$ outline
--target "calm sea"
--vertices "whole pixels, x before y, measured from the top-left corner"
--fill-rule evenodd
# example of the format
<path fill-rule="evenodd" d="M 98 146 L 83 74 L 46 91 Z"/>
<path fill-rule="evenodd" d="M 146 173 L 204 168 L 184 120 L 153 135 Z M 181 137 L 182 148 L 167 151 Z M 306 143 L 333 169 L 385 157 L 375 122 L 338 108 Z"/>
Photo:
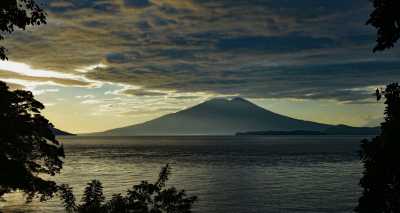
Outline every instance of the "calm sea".
<path fill-rule="evenodd" d="M 305 136 L 235 137 L 230 137 L 67 137 L 59 139 L 64 143 L 67 156 L 62 174 L 55 178 L 59 183 L 67 183 L 73 186 L 75 192 L 80 196 L 86 183 L 93 179 L 101 179 L 108 199 L 114 193 L 124 193 L 128 188 L 142 180 L 155 180 L 161 167 L 168 162 L 172 167 L 172 173 L 169 185 L 185 189 L 191 195 L 197 195 L 199 199 L 195 206 L 195 212 L 203 213 L 310 212 L 351 212 L 357 202 L 360 191 L 358 184 L 362 169 L 358 158 L 359 142 L 362 137 L 352 136 Z M 58 199 L 44 203 L 34 202 L 26 205 L 19 193 L 6 196 L 7 202 L 0 202 L 0 208 L 5 212 L 63 212 Z"/>

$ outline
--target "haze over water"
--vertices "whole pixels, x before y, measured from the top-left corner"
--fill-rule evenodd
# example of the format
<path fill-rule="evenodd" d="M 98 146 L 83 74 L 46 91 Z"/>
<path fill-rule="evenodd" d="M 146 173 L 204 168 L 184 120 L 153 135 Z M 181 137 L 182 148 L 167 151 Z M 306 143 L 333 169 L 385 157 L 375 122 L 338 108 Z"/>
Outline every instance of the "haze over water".
<path fill-rule="evenodd" d="M 59 183 L 67 183 L 73 186 L 79 202 L 84 185 L 92 179 L 99 179 L 103 184 L 108 199 L 114 193 L 125 193 L 127 189 L 143 180 L 153 181 L 157 178 L 160 168 L 168 162 L 172 167 L 172 175 L 168 185 L 187 190 L 189 194 L 198 196 L 199 200 L 195 205 L 195 212 L 223 213 L 228 212 L 239 213 L 260 212 L 351 212 L 357 202 L 360 190 L 357 184 L 361 175 L 361 167 L 358 156 L 360 136 L 290 136 L 268 137 L 208 137 L 67 137 L 59 139 L 64 143 L 67 156 L 61 176 L 56 178 Z M 25 204 L 19 195 L 14 194 L 7 197 L 8 203 L 0 203 L 5 212 L 64 212 L 57 198 L 50 202 Z"/>

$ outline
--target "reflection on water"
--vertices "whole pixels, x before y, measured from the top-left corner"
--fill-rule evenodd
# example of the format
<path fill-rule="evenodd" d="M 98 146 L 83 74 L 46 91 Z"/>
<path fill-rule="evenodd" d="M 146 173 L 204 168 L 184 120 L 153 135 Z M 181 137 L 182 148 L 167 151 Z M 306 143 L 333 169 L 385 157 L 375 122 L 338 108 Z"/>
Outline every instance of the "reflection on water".
<path fill-rule="evenodd" d="M 190 195 L 197 195 L 199 199 L 195 206 L 197 212 L 223 213 L 228 212 L 240 213 L 263 212 L 352 212 L 361 189 L 356 185 L 362 173 L 357 154 L 360 137 L 317 136 L 253 137 L 120 137 L 116 138 L 104 137 L 68 137 L 59 139 L 64 143 L 67 156 L 61 176 L 56 177 L 57 182 L 71 184 L 79 197 L 86 183 L 93 179 L 101 180 L 105 189 L 105 194 L 110 198 L 113 193 L 125 192 L 128 188 L 142 180 L 155 180 L 161 167 L 168 162 L 172 165 L 173 171 L 169 185 L 186 189 Z M 37 203 L 25 204 L 21 195 L 16 193 L 6 196 L 7 202 L 0 202 L 0 209 L 6 212 L 63 212 L 57 198 L 46 203 Z"/>

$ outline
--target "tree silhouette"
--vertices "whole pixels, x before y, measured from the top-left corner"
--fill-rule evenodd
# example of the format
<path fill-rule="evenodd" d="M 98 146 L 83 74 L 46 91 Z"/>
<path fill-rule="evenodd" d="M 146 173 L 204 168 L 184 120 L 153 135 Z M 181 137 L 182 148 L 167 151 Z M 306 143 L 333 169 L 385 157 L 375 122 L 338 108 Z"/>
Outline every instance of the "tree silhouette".
<path fill-rule="evenodd" d="M 384 50 L 388 48 L 392 48 L 397 41 L 400 37 L 400 1 L 396 0 L 371 0 L 375 9 L 370 15 L 369 20 L 368 18 L 367 24 L 374 26 L 377 30 L 377 40 L 376 38 L 377 44 L 373 51 L 379 51 Z"/>
<path fill-rule="evenodd" d="M 400 87 L 398 83 L 393 83 L 387 86 L 385 90 L 377 90 L 377 99 L 379 100 L 384 96 L 386 106 L 384 114 L 386 119 L 381 125 L 381 134 L 371 141 L 365 140 L 362 141 L 362 148 L 361 155 L 364 166 L 363 176 L 360 181 L 360 184 L 363 188 L 363 193 L 359 200 L 359 203 L 355 210 L 356 212 L 365 213 L 363 212 L 374 213 L 389 213 L 400 212 L 400 152 L 399 154 L 400 146 Z"/>
<path fill-rule="evenodd" d="M 78 207 L 76 205 L 76 200 L 74 195 L 72 191 L 72 187 L 66 184 L 62 184 L 59 188 L 59 193 L 63 202 L 65 208 L 68 213 L 70 213 L 76 211 Z"/>
<path fill-rule="evenodd" d="M 102 212 L 103 204 L 105 200 L 105 198 L 103 194 L 103 187 L 100 181 L 96 180 L 94 180 L 87 184 L 88 185 L 85 189 L 84 191 L 84 195 L 82 198 L 83 205 L 80 206 L 81 212 L 87 213 L 94 212 Z"/>
<path fill-rule="evenodd" d="M 188 197 L 184 191 L 178 191 L 175 187 L 166 188 L 166 183 L 171 170 L 168 164 L 161 171 L 158 179 L 154 184 L 143 181 L 138 185 L 133 186 L 128 192 L 126 196 L 122 196 L 121 194 L 114 194 L 111 200 L 104 203 L 105 199 L 102 192 L 102 187 L 100 181 L 94 180 L 84 189 L 84 195 L 82 199 L 82 204 L 76 205 L 75 202 L 75 198 L 72 191 L 72 188 L 67 185 L 62 185 L 59 190 L 64 206 L 68 212 L 89 213 L 126 213 L 130 212 L 145 213 L 191 213 L 192 206 L 197 199 L 197 197 Z"/>
<path fill-rule="evenodd" d="M 362 195 L 354 212 L 367 213 L 389 213 L 400 212 L 400 167 L 398 166 L 400 162 L 400 135 L 398 134 L 400 131 L 400 87 L 398 83 L 393 83 L 386 86 L 385 90 L 379 89 L 376 90 L 376 96 L 378 101 L 384 97 L 386 106 L 384 112 L 385 120 L 381 125 L 381 134 L 370 141 L 365 139 L 361 143 L 361 157 L 364 168 L 363 176 L 359 183 L 363 190 Z M 374 49 L 374 52 L 392 48 L 400 37 L 400 2 L 395 0 L 373 0 L 373 4 L 375 8 L 367 22 L 377 29 L 377 44 Z"/>
<path fill-rule="evenodd" d="M 53 193 L 57 191 L 57 187 L 55 182 L 42 179 L 42 175 L 48 175 L 53 176 L 61 171 L 63 162 L 64 152 L 63 148 L 56 139 L 52 132 L 53 125 L 39 113 L 45 108 L 39 101 L 35 100 L 31 92 L 22 90 L 10 91 L 8 87 L 5 83 L 0 81 L 0 197 L 5 194 L 17 190 L 21 190 L 27 194 L 28 201 L 38 195 L 42 201 L 52 197 Z"/>
<path fill-rule="evenodd" d="M 46 23 L 46 13 L 39 6 L 34 0 L 0 0 L 0 40 L 3 40 L 6 34 L 11 34 L 16 29 L 21 29 L 25 30 L 26 27 L 30 25 L 38 25 Z M 7 59 L 6 52 L 6 48 L 0 45 L 0 59 L 3 60 Z"/>

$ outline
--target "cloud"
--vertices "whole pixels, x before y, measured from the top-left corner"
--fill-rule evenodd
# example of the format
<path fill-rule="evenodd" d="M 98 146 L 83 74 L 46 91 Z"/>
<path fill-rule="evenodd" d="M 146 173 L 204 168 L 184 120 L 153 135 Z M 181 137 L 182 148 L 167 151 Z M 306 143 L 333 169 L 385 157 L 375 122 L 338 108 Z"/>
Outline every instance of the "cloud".
<path fill-rule="evenodd" d="M 217 46 L 220 49 L 224 51 L 256 51 L 277 53 L 288 52 L 292 52 L 311 49 L 329 48 L 336 47 L 335 43 L 332 39 L 326 38 L 315 38 L 307 36 L 290 35 L 286 36 L 260 36 L 256 37 L 246 36 L 234 38 L 222 39 L 218 41 Z"/>
<path fill-rule="evenodd" d="M 125 6 L 130 7 L 138 8 L 142 8 L 146 7 L 151 6 L 152 3 L 148 0 L 124 0 L 124 2 Z"/>
<path fill-rule="evenodd" d="M 256 98 L 333 99 L 347 103 L 367 100 L 370 94 L 365 91 L 358 91 L 350 89 L 385 84 L 400 77 L 397 71 L 400 67 L 397 50 L 379 55 L 370 54 L 374 38 L 374 32 L 363 24 L 369 13 L 369 2 L 362 0 L 349 1 L 345 0 L 332 1 L 316 0 L 283 1 L 267 0 L 223 0 L 219 1 L 205 0 L 124 0 L 116 1 L 106 0 L 98 1 L 90 0 L 80 1 L 42 0 L 49 14 L 49 22 L 46 26 L 30 29 L 26 32 L 18 32 L 5 40 L 5 44 L 10 50 L 10 59 L 32 65 L 31 70 L 56 70 L 57 74 L 45 72 L 46 76 L 34 76 L 17 72 L 4 77 L 74 86 L 89 86 L 94 81 L 128 85 L 117 92 L 137 96 L 162 96 L 164 91 L 175 91 L 179 93 L 194 93 L 199 92 L 218 95 L 239 95 Z"/>
<path fill-rule="evenodd" d="M 140 89 L 135 90 L 133 89 L 127 89 L 129 90 L 124 90 L 123 93 L 124 94 L 136 96 L 162 96 L 166 95 L 166 93 L 157 91 L 146 90 Z"/>
<path fill-rule="evenodd" d="M 96 96 L 89 94 L 87 95 L 82 95 L 74 96 L 78 99 L 92 99 L 96 97 Z"/>
<path fill-rule="evenodd" d="M 38 96 L 41 95 L 48 93 L 58 93 L 59 91 L 59 89 L 36 89 L 32 91 L 34 95 Z"/>
<path fill-rule="evenodd" d="M 101 100 L 87 99 L 89 100 L 85 100 L 80 103 L 84 104 L 99 104 L 103 102 Z"/>
<path fill-rule="evenodd" d="M 69 79 L 52 77 L 42 77 L 28 76 L 15 73 L 6 71 L 1 71 L 0 69 L 0 79 L 1 79 L 7 82 L 7 81 L 15 79 L 25 81 L 29 81 L 33 83 L 37 82 L 38 83 L 47 83 L 55 85 L 68 86 L 73 86 L 88 87 L 92 85 L 92 83 L 73 79 Z"/>
<path fill-rule="evenodd" d="M 106 61 L 109 63 L 123 63 L 127 61 L 127 59 L 124 54 L 120 53 L 109 53 L 107 54 L 106 55 Z"/>
<path fill-rule="evenodd" d="M 34 69 L 28 65 L 11 61 L 0 61 L 0 78 L 6 81 L 10 81 L 9 79 L 25 81 L 29 81 L 32 83 L 37 82 L 41 84 L 48 82 L 49 84 L 65 86 L 90 87 L 99 83 L 90 80 L 81 75 L 62 73 L 50 70 Z"/>

